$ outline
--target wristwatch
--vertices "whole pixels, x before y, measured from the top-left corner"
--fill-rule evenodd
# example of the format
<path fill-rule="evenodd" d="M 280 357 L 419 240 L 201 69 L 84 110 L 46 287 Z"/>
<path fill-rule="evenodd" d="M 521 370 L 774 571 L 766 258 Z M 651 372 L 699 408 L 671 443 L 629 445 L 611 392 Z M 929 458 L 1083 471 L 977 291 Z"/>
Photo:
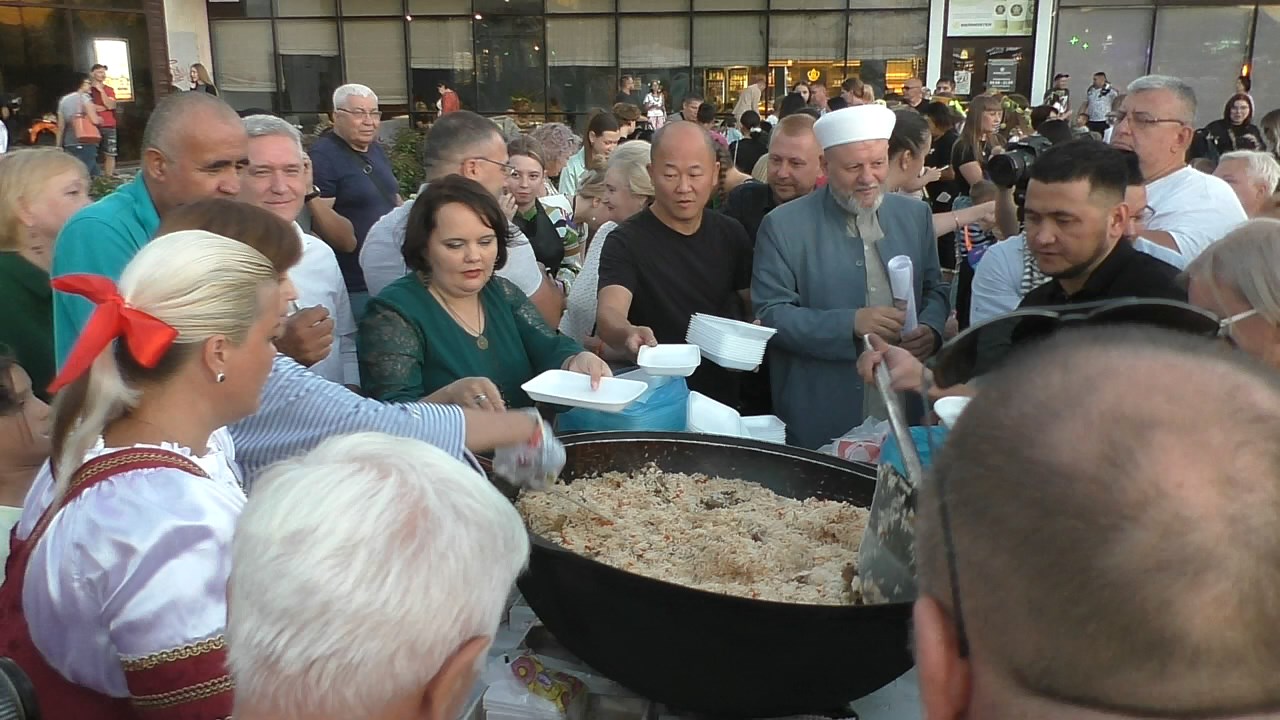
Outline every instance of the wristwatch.
<path fill-rule="evenodd" d="M 313 200 L 319 197 L 321 193 L 318 187 L 313 185 L 310 191 L 304 198 L 304 203 L 308 203 Z"/>

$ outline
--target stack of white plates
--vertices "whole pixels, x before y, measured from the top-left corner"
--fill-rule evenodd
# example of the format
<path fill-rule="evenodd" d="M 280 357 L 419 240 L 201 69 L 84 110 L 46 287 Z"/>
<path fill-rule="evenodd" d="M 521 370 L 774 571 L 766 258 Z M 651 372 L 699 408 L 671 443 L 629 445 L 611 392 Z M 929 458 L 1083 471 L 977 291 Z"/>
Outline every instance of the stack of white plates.
<path fill-rule="evenodd" d="M 746 432 L 741 417 L 735 409 L 712 399 L 698 392 L 694 391 L 689 393 L 688 408 L 688 431 L 694 433 L 740 437 L 746 437 Z"/>
<path fill-rule="evenodd" d="M 781 444 L 786 444 L 786 424 L 779 418 L 772 415 L 765 416 L 754 416 L 741 418 L 741 422 L 747 437 L 760 441 Z"/>
<path fill-rule="evenodd" d="M 723 367 L 736 370 L 751 371 L 756 369 L 763 360 L 767 343 L 777 333 L 774 329 L 699 313 L 692 316 L 685 342 L 699 346 L 702 356 Z"/>

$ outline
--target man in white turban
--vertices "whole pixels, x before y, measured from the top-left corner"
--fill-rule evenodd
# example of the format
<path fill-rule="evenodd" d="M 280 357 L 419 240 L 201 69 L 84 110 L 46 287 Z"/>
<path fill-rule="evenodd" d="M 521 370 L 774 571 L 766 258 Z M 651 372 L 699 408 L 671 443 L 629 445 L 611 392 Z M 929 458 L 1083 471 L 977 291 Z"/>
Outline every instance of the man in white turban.
<path fill-rule="evenodd" d="M 948 288 L 942 281 L 930 207 L 917 199 L 884 192 L 883 183 L 889 168 L 889 141 L 897 116 L 881 105 L 866 105 L 830 112 L 813 126 L 824 153 L 822 163 L 827 186 L 774 210 L 763 221 L 756 245 L 751 294 L 756 317 L 779 332 L 770 344 L 771 374 L 775 412 L 787 423 L 789 444 L 813 449 L 821 447 L 871 417 L 888 417 L 874 387 L 866 388 L 855 367 L 866 334 L 876 334 L 924 359 L 938 348 L 949 312 Z M 886 264 L 899 255 L 911 259 L 914 300 L 919 326 L 905 331 L 905 303 L 895 301 Z"/>

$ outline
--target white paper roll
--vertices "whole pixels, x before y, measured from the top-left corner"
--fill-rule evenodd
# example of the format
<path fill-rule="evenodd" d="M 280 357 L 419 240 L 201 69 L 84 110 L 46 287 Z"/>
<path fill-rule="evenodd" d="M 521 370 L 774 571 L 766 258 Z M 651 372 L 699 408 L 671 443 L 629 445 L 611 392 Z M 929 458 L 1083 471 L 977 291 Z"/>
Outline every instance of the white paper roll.
<path fill-rule="evenodd" d="M 905 304 L 906 317 L 903 332 L 907 333 L 916 329 L 918 325 L 917 309 L 914 297 L 913 266 L 911 259 L 903 254 L 893 258 L 887 263 L 887 267 L 893 295 L 901 308 Z"/>

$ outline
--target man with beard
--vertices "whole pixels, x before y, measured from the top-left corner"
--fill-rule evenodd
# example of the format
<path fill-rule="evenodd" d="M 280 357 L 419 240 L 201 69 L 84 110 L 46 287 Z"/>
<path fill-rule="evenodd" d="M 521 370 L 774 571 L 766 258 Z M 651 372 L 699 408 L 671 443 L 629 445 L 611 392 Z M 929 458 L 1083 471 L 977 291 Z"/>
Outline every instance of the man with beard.
<path fill-rule="evenodd" d="M 923 360 L 937 349 L 950 311 L 947 286 L 942 282 L 930 207 L 919 200 L 884 192 L 882 184 L 889 170 L 889 139 L 897 119 L 893 111 L 874 103 L 831 112 L 813 127 L 824 152 L 822 163 L 828 186 L 779 207 L 765 218 L 757 239 L 752 286 L 753 306 L 762 324 L 779 330 L 769 348 L 775 413 L 788 424 L 788 443 L 814 449 L 860 424 L 866 417 L 887 417 L 877 391 L 866 392 L 855 365 L 863 346 L 862 336 L 874 334 L 906 348 Z M 896 256 L 907 256 L 913 264 L 914 298 L 920 325 L 904 333 L 905 313 L 895 305 L 886 263 Z"/>
<path fill-rule="evenodd" d="M 1126 178 L 1130 175 L 1124 153 L 1096 140 L 1081 139 L 1053 146 L 1032 166 L 1025 204 L 1025 225 L 1027 245 L 1041 271 L 1051 280 L 1028 293 L 1019 307 L 1051 306 L 1135 297 L 1186 300 L 1186 292 L 1177 280 L 1178 270 L 1168 263 L 1141 252 L 1124 238 L 1132 210 L 1125 202 Z"/>

